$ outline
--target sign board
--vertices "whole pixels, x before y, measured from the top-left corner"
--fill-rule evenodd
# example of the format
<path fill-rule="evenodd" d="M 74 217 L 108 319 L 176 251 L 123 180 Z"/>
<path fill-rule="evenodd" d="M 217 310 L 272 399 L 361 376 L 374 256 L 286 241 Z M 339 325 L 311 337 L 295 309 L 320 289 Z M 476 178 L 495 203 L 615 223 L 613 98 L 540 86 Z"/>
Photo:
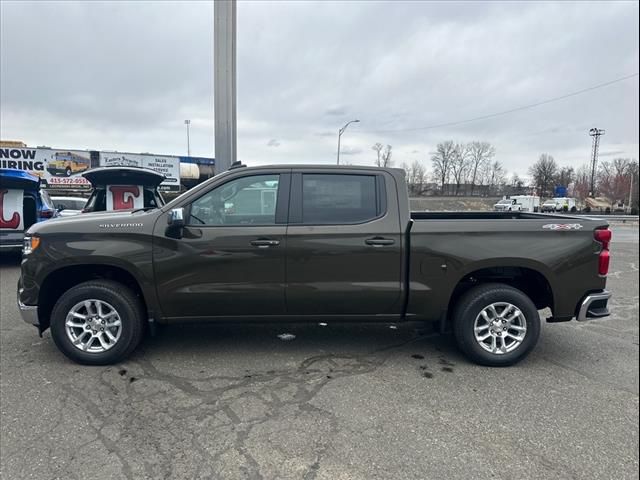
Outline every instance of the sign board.
<path fill-rule="evenodd" d="M 180 161 L 179 157 L 165 156 L 146 154 L 134 154 L 115 152 L 100 152 L 100 166 L 134 166 L 148 168 L 165 175 L 166 179 L 159 185 L 159 190 L 180 190 Z"/>
<path fill-rule="evenodd" d="M 24 170 L 41 178 L 43 184 L 50 187 L 89 186 L 89 182 L 79 174 L 91 168 L 90 153 L 86 151 L 68 150 L 57 150 L 45 148 L 22 148 L 0 147 L 0 168 Z"/>
<path fill-rule="evenodd" d="M 43 185 L 51 188 L 60 187 L 90 187 L 90 183 L 80 175 L 91 167 L 116 165 L 125 166 L 137 166 L 151 169 L 160 172 L 168 178 L 158 186 L 160 190 L 173 190 L 178 191 L 180 187 L 180 157 L 148 154 L 134 154 L 115 152 L 104 152 L 56 149 L 0 146 L 0 168 L 14 169 L 27 171 L 41 178 Z"/>
<path fill-rule="evenodd" d="M 142 185 L 108 185 L 106 189 L 106 211 L 134 209 L 144 207 L 144 190 Z"/>
<path fill-rule="evenodd" d="M 23 191 L 16 189 L 0 189 L 0 230 L 24 230 L 23 211 Z"/>

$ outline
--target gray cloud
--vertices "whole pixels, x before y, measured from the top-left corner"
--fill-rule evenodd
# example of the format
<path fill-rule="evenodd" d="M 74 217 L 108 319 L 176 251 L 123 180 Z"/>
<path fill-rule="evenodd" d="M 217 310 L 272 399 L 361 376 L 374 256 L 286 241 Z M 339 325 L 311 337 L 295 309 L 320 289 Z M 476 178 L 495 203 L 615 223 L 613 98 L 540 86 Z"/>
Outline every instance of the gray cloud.
<path fill-rule="evenodd" d="M 270 147 L 278 147 L 282 144 L 276 139 L 271 139 L 267 142 L 267 146 Z"/>
<path fill-rule="evenodd" d="M 352 149 L 351 164 L 372 164 L 375 154 L 369 147 L 376 142 L 393 145 L 395 162 L 416 158 L 428 164 L 428 154 L 442 140 L 488 140 L 496 146 L 496 156 L 510 172 L 526 173 L 528 164 L 547 151 L 562 164 L 577 166 L 589 160 L 591 144 L 588 129 L 594 126 L 606 129 L 600 151 L 638 158 L 638 77 L 556 102 L 486 120 L 426 130 L 415 128 L 472 118 L 555 97 L 638 71 L 638 2 L 488 2 L 397 2 L 238 2 L 238 156 L 249 164 L 291 162 L 335 162 L 337 129 L 353 117 L 362 120 L 345 131 L 342 143 Z M 59 147 L 94 148 L 186 154 L 184 119 L 191 119 L 191 148 L 194 155 L 213 156 L 213 7 L 211 2 L 0 2 L 0 127 L 3 137 Z M 270 148 L 264 139 L 278 139 L 279 148 Z"/>
<path fill-rule="evenodd" d="M 346 109 L 342 107 L 333 107 L 335 108 L 330 108 L 325 111 L 325 115 L 330 116 L 344 116 L 346 113 Z"/>
<path fill-rule="evenodd" d="M 341 155 L 358 155 L 362 153 L 363 153 L 363 149 L 361 148 L 350 146 L 346 146 L 346 145 L 341 147 L 340 152 Z"/>

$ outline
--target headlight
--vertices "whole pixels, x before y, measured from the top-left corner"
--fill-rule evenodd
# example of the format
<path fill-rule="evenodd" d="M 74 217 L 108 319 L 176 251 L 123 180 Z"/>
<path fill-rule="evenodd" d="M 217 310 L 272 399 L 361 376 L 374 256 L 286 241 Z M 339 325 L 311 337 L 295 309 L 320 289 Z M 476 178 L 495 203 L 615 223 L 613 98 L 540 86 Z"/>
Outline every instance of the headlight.
<path fill-rule="evenodd" d="M 22 250 L 23 255 L 27 255 L 31 253 L 38 248 L 38 247 L 40 243 L 40 238 L 36 236 L 25 236 L 24 239 L 23 248 L 23 252 Z"/>

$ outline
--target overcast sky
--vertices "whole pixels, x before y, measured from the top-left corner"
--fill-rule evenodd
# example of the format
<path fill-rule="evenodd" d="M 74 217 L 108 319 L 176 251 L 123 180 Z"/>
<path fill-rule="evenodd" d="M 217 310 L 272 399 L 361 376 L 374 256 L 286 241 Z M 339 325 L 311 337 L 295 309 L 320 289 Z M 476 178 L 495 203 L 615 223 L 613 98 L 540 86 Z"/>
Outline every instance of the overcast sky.
<path fill-rule="evenodd" d="M 250 165 L 265 163 L 334 163 L 338 128 L 353 118 L 361 119 L 343 135 L 342 159 L 354 164 L 372 164 L 375 154 L 370 147 L 376 142 L 393 145 L 395 164 L 419 159 L 430 167 L 429 157 L 438 141 L 489 140 L 508 171 L 523 174 L 540 153 L 551 153 L 561 165 L 579 165 L 588 161 L 590 150 L 589 128 L 595 126 L 607 130 L 601 142 L 601 158 L 638 157 L 639 76 L 561 100 L 493 118 L 444 127 L 420 129 L 496 113 L 568 94 L 639 72 L 639 2 L 498 2 L 494 3 L 378 2 L 259 2 L 238 3 L 238 157 Z M 4 139 L 21 140 L 30 145 L 186 155 L 185 119 L 191 119 L 191 154 L 213 157 L 213 4 L 209 2 L 16 2 L 0 1 L 1 31 L 0 135 Z"/>

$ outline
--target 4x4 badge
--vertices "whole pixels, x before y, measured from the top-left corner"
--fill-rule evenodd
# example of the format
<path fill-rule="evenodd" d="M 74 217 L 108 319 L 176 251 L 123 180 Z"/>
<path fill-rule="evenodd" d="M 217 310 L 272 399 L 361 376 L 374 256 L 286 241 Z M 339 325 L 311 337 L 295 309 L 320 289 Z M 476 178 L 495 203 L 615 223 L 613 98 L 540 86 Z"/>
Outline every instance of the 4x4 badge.
<path fill-rule="evenodd" d="M 575 224 L 549 224 L 543 225 L 542 229 L 559 230 L 578 230 L 584 227 L 582 226 L 584 225 L 577 223 L 573 223 Z"/>

